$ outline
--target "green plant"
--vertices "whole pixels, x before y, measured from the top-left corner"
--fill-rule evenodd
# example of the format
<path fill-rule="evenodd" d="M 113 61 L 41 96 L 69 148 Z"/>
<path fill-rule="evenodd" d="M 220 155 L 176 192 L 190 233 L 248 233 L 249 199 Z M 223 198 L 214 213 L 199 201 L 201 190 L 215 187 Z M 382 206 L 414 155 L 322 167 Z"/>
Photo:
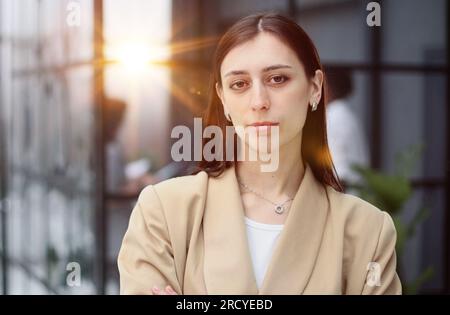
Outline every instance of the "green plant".
<path fill-rule="evenodd" d="M 397 232 L 397 237 L 396 250 L 399 262 L 401 262 L 404 254 L 404 250 L 407 240 L 414 236 L 417 226 L 427 218 L 429 214 L 429 210 L 425 207 L 419 208 L 415 213 L 413 219 L 405 223 L 400 219 L 403 211 L 405 211 L 405 204 L 412 196 L 413 190 L 409 179 L 415 165 L 423 149 L 422 145 L 417 145 L 409 148 L 403 152 L 397 154 L 395 161 L 395 169 L 393 174 L 387 174 L 370 168 L 357 165 L 351 167 L 361 176 L 362 180 L 360 184 L 353 187 L 357 192 L 361 198 L 371 203 L 381 209 L 387 212 L 392 216 Z M 402 279 L 403 290 L 404 294 L 415 294 L 425 282 L 433 276 L 435 270 L 430 266 L 423 270 L 412 282 L 406 282 Z M 398 272 L 401 278 L 403 269 L 398 262 Z"/>

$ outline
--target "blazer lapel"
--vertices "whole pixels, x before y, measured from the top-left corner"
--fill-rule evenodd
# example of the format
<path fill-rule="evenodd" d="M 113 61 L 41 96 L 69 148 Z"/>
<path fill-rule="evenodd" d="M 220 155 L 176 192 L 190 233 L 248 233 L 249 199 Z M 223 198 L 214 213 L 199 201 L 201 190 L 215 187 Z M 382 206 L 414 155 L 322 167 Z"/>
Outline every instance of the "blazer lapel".
<path fill-rule="evenodd" d="M 329 205 L 325 188 L 316 180 L 310 167 L 306 165 L 304 177 L 295 196 L 281 233 L 275 247 L 262 284 L 260 290 L 260 294 L 302 294 L 313 271 L 317 255 L 318 255 L 326 223 Z"/>
<path fill-rule="evenodd" d="M 244 216 L 245 215 L 241 199 L 239 188 L 233 166 L 223 172 L 219 178 L 209 177 L 208 189 L 203 220 L 204 240 L 204 275 L 207 294 L 219 294 L 254 295 L 258 293 L 257 286 L 248 245 Z"/>
<path fill-rule="evenodd" d="M 267 269 L 261 288 L 258 290 L 251 260 L 244 218 L 244 211 L 234 167 L 228 168 L 219 178 L 209 178 L 207 197 L 203 222 L 205 251 L 204 264 L 204 275 L 207 294 L 299 294 L 303 293 L 313 269 L 320 245 L 326 221 L 328 210 L 328 204 L 325 190 L 315 178 L 310 167 L 306 165 L 304 177 L 295 196 Z"/>

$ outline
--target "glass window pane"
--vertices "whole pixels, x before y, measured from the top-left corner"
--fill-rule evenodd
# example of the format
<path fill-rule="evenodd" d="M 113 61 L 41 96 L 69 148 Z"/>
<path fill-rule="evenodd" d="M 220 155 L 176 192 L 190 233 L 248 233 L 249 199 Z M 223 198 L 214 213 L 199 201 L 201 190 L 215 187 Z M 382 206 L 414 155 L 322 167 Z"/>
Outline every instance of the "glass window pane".
<path fill-rule="evenodd" d="M 411 223 L 419 211 L 424 210 L 427 214 L 426 218 L 417 225 L 413 234 L 406 239 L 403 252 L 399 257 L 399 267 L 402 277 L 402 283 L 406 293 L 415 294 L 425 293 L 442 292 L 444 286 L 445 272 L 444 264 L 445 246 L 443 242 L 445 238 L 445 192 L 444 188 L 417 188 L 413 193 L 412 197 L 403 206 L 400 216 L 402 224 L 406 225 Z M 417 292 L 407 291 L 408 287 L 419 277 L 425 273 L 427 269 L 432 269 L 432 273 L 420 287 Z"/>
<path fill-rule="evenodd" d="M 382 17 L 382 24 L 381 28 L 382 40 L 381 44 L 383 61 L 391 63 L 436 64 L 445 64 L 446 46 L 446 6 L 448 3 L 444 0 L 432 0 L 427 2 L 419 0 L 383 0 L 381 5 Z M 438 60 L 427 59 L 427 55 L 429 51 L 438 51 L 445 57 Z"/>
<path fill-rule="evenodd" d="M 445 148 L 442 144 L 447 142 L 446 125 L 446 118 L 442 113 L 446 113 L 446 85 L 445 76 L 440 74 L 383 74 L 382 79 L 382 129 L 383 169 L 390 171 L 395 170 L 396 155 L 407 150 L 412 146 L 424 146 L 421 154 L 417 156 L 418 159 L 413 170 L 412 177 L 435 178 L 442 179 L 445 173 Z"/>
<path fill-rule="evenodd" d="M 93 42 L 93 1 L 85 0 L 77 1 L 81 6 L 82 17 L 80 27 L 70 28 L 66 22 L 67 6 L 69 1 L 30 0 L 21 2 L 13 1 L 2 2 L 1 8 L 12 14 L 12 18 L 7 20 L 7 27 L 0 29 L 9 40 L 11 56 L 2 54 L 12 71 L 2 72 L 2 111 L 8 113 L 7 126 L 7 146 L 9 179 L 6 195 L 9 201 L 7 228 L 7 248 L 10 261 L 8 288 L 8 293 L 67 293 L 95 293 L 94 274 L 94 251 L 96 239 L 94 228 L 95 206 L 94 143 L 95 136 L 93 90 L 94 81 Z M 67 271 L 66 267 L 69 262 L 79 262 L 81 269 L 82 283 L 81 287 L 69 287 L 66 282 Z"/>

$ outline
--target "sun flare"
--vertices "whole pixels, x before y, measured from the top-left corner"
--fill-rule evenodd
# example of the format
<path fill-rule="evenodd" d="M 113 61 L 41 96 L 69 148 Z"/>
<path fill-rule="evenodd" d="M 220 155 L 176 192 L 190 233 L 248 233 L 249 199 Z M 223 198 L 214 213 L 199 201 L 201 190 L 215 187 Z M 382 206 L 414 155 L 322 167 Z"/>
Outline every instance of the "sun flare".
<path fill-rule="evenodd" d="M 106 50 L 106 54 L 107 58 L 122 65 L 128 70 L 137 71 L 145 69 L 149 64 L 168 60 L 170 51 L 168 47 L 162 46 L 151 45 L 147 43 L 139 42 L 131 42 L 129 43 L 123 43 L 109 46 Z"/>

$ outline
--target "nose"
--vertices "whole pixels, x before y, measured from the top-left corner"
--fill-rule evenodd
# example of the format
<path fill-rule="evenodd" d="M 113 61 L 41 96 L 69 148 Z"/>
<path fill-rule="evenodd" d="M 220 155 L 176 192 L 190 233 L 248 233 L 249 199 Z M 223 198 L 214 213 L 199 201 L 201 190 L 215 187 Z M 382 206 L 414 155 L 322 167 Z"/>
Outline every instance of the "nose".
<path fill-rule="evenodd" d="M 268 94 L 266 88 L 263 84 L 254 84 L 251 99 L 251 106 L 252 110 L 256 111 L 261 110 L 268 110 L 270 107 L 270 103 Z"/>

